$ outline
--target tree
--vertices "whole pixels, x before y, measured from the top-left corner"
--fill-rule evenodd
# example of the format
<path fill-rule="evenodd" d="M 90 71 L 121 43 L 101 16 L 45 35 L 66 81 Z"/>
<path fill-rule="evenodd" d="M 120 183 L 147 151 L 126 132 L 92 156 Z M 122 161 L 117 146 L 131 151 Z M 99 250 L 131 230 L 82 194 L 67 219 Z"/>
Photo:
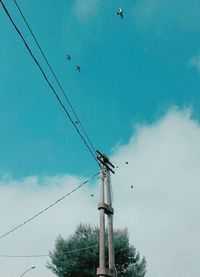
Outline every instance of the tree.
<path fill-rule="evenodd" d="M 47 262 L 47 267 L 55 274 L 60 277 L 92 277 L 96 276 L 96 268 L 98 267 L 99 261 L 98 254 L 99 256 L 99 229 L 100 228 L 85 224 L 80 224 L 77 228 L 74 234 L 66 240 L 60 236 L 56 239 L 55 248 L 50 254 L 51 262 Z M 127 229 L 114 231 L 115 255 L 116 268 L 118 273 L 118 277 L 126 276 L 127 277 L 144 277 L 146 270 L 146 261 L 144 257 L 141 259 L 139 254 L 136 250 L 134 246 L 130 245 L 129 240 Z M 108 246 L 106 242 L 106 254 Z"/>

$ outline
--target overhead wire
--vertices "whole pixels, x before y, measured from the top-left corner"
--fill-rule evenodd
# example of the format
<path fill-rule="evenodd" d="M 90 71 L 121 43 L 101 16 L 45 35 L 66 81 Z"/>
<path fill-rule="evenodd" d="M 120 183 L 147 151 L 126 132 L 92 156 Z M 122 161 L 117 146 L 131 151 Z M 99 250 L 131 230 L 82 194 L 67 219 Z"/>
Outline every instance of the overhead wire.
<path fill-rule="evenodd" d="M 99 163 L 97 159 L 95 154 L 93 152 L 78 128 L 72 118 L 65 106 L 61 100 L 58 94 L 53 86 L 49 80 L 47 76 L 42 67 L 34 55 L 31 49 L 14 21 L 11 16 L 8 10 L 2 0 L 0 0 L 0 2 L 5 12 L 13 26 L 16 31 L 22 40 L 29 53 L 38 67 L 51 90 L 55 96 L 57 100 L 63 109 L 70 121 L 72 123 L 76 130 L 78 134 L 81 138 L 87 148 L 94 159 L 97 163 L 99 166 Z"/>
<path fill-rule="evenodd" d="M 24 21 L 32 36 L 42 55 L 49 68 L 55 79 L 62 92 L 62 93 L 71 109 L 82 130 L 86 137 L 90 145 L 94 152 L 96 152 L 96 150 L 84 127 L 83 126 L 78 116 L 73 107 L 71 102 L 65 92 L 61 84 L 61 83 L 56 75 L 56 74 L 45 53 L 40 44 L 29 24 L 24 14 L 17 1 L 15 0 L 13 0 L 16 6 Z"/>
<path fill-rule="evenodd" d="M 7 258 L 32 258 L 47 257 L 50 255 L 48 254 L 44 254 L 28 255 L 1 255 L 0 253 L 0 257 Z M 67 251 L 59 252 L 54 255 L 58 256 L 56 255 L 62 255 L 69 254 L 85 250 L 97 247 L 100 245 L 98 244 L 94 244 L 96 245 L 87 246 L 89 247 L 80 248 L 72 250 Z"/>
<path fill-rule="evenodd" d="M 85 181 L 83 182 L 78 186 L 74 189 L 69 192 L 65 195 L 60 198 L 45 208 L 28 219 L 15 227 L 8 231 L 2 235 L 1 234 L 0 239 L 4 238 L 5 237 L 11 233 L 15 231 L 28 223 L 38 217 L 45 212 L 51 208 L 56 205 L 70 195 L 79 189 L 84 185 L 93 179 L 100 174 L 98 173 L 95 174 Z"/>
<path fill-rule="evenodd" d="M 33 258 L 48 257 L 51 255 L 49 254 L 43 254 L 27 255 L 10 255 L 0 254 L 0 259 L 1 257 L 4 258 Z M 99 247 L 99 243 L 97 243 L 97 244 L 85 247 L 72 250 L 66 251 L 56 252 L 55 254 L 56 256 L 60 255 L 64 255 L 73 253 L 89 249 L 97 247 Z M 107 244 L 110 242 L 106 241 L 105 244 Z"/>

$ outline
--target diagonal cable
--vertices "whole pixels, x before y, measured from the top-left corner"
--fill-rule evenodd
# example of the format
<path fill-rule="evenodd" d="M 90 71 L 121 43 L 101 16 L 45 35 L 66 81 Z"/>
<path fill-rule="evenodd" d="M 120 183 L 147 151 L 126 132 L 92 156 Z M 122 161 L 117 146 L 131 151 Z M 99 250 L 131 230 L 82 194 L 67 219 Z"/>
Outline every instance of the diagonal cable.
<path fill-rule="evenodd" d="M 48 60 L 48 59 L 38 40 L 32 30 L 29 23 L 28 22 L 17 1 L 15 0 L 13 0 L 16 6 L 24 21 L 32 36 L 42 55 L 49 68 L 55 79 L 62 92 L 62 93 L 69 105 L 75 117 L 78 122 L 90 145 L 94 152 L 96 152 L 95 148 L 85 129 L 82 124 L 70 101 L 63 88 L 53 68 Z"/>
<path fill-rule="evenodd" d="M 13 228 L 7 232 L 0 236 L 0 240 L 1 239 L 5 237 L 11 233 L 15 231 L 28 223 L 38 217 L 45 212 L 51 208 L 56 205 L 70 195 L 79 189 L 84 185 L 96 177 L 100 173 L 97 173 L 82 183 L 74 189 L 62 197 L 58 199 L 58 200 L 51 204 L 47 207 L 42 210 L 28 219 L 22 223 Z"/>
<path fill-rule="evenodd" d="M 47 257 L 50 255 L 48 254 L 44 254 L 28 255 L 1 255 L 0 253 L 0 257 L 5 258 L 32 258 Z M 69 254 L 85 250 L 97 247 L 99 247 L 99 244 L 94 244 L 96 245 L 87 246 L 89 247 L 80 248 L 72 250 L 60 252 L 56 253 L 56 256 L 59 255 Z"/>
<path fill-rule="evenodd" d="M 45 257 L 49 257 L 49 254 L 43 254 L 27 255 L 10 255 L 0 254 L 0 259 L 1 257 L 4 258 L 36 258 Z M 85 247 L 72 250 L 66 251 L 56 252 L 55 254 L 56 256 L 60 255 L 69 254 L 85 250 L 97 247 L 99 247 L 99 243 L 97 243 L 97 244 Z M 110 242 L 106 241 L 105 244 L 107 244 Z"/>
<path fill-rule="evenodd" d="M 0 0 L 0 2 L 5 12 L 12 24 L 15 29 L 19 35 L 28 51 L 31 56 L 41 72 L 46 81 L 54 95 L 66 114 L 70 121 L 72 123 L 76 130 L 78 134 L 79 135 L 86 146 L 90 153 L 98 164 L 99 166 L 99 163 L 95 155 L 86 141 L 80 131 L 77 127 L 68 111 L 62 102 L 58 94 L 49 80 L 42 67 L 34 55 L 25 39 L 17 26 L 13 20 L 5 5 L 2 0 Z"/>

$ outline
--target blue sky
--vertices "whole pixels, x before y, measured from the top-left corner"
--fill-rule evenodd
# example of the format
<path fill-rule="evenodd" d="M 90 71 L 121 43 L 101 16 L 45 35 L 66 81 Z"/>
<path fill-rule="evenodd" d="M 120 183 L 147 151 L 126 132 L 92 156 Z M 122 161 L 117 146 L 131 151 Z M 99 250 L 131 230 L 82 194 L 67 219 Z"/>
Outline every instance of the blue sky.
<path fill-rule="evenodd" d="M 116 212 L 114 227 L 128 227 L 131 241 L 147 259 L 148 265 L 147 277 L 190 276 L 199 276 L 199 248 L 197 243 L 200 230 L 199 218 L 200 140 L 200 3 L 196 0 L 139 0 L 135 1 L 123 0 L 119 1 L 89 0 L 28 0 L 19 0 L 19 4 L 53 67 L 91 139 L 95 147 L 110 155 L 114 164 L 119 166 L 113 180 L 114 207 Z M 0 143 L 0 209 L 1 235 L 31 216 L 43 209 L 79 184 L 98 170 L 97 166 L 59 105 L 0 6 L 0 61 L 0 124 L 1 128 Z M 98 186 L 89 184 L 45 214 L 0 241 L 1 254 L 30 255 L 47 253 L 54 248 L 55 239 L 59 233 L 64 237 L 71 235 L 76 225 L 81 221 L 98 225 Z M 30 276 L 38 275 L 48 277 L 55 276 L 45 267 L 46 259 L 16 260 L 7 259 L 1 264 L 0 275 L 7 277 L 13 276 L 31 266 L 36 265 L 38 271 L 30 271 Z M 60 95 L 58 88 L 12 1 L 3 0 Z M 124 19 L 117 18 L 116 11 L 120 5 L 124 10 Z M 73 57 L 70 63 L 65 60 L 66 53 Z M 81 73 L 76 72 L 75 67 L 79 63 L 81 67 Z M 130 192 L 130 185 L 135 187 Z M 129 160 L 128 166 L 123 162 Z"/>
<path fill-rule="evenodd" d="M 200 41 L 198 29 L 199 24 L 199 18 L 195 18 L 187 13 L 188 5 L 200 12 L 200 8 L 195 1 L 184 1 L 184 4 L 170 2 L 166 5 L 163 1 L 152 1 L 154 7 L 148 10 L 151 1 L 123 1 L 119 3 L 115 1 L 88 1 L 85 5 L 79 1 L 69 1 L 59 0 L 55 1 L 18 1 L 33 30 L 55 70 L 66 92 L 95 146 L 109 155 L 113 147 L 118 143 L 127 142 L 132 132 L 132 126 L 137 123 L 144 122 L 151 122 L 162 114 L 172 105 L 182 107 L 193 105 L 195 112 L 199 118 L 199 76 L 197 70 L 188 65 L 191 57 L 198 54 L 200 47 Z M 0 123 L 2 130 L 0 141 L 0 170 L 1 174 L 8 172 L 18 178 L 33 174 L 46 175 L 69 172 L 83 175 L 93 172 L 96 168 L 95 164 L 55 99 L 17 34 L 1 9 L 0 11 L 1 37 L 0 53 L 1 65 Z M 45 66 L 37 49 L 12 1 L 5 1 L 9 8 L 12 15 L 41 62 Z M 116 15 L 116 10 L 119 4 L 124 8 L 125 15 L 122 21 Z M 72 62 L 67 64 L 65 57 L 68 52 L 72 55 Z M 80 64 L 82 70 L 79 75 L 74 69 L 76 64 Z M 55 84 L 52 77 L 51 81 Z"/>

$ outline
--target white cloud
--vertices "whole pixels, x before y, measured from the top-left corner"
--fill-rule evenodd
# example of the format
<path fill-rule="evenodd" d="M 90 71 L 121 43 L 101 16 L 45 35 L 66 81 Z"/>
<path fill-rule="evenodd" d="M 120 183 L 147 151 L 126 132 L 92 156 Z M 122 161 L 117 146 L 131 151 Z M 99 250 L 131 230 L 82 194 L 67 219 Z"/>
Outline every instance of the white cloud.
<path fill-rule="evenodd" d="M 200 53 L 197 55 L 192 57 L 190 61 L 189 60 L 189 65 L 194 67 L 197 68 L 197 69 L 200 73 Z"/>
<path fill-rule="evenodd" d="M 175 29 L 178 27 L 189 30 L 199 30 L 200 24 L 200 8 L 199 1 L 193 0 L 167 0 L 169 1 L 161 0 L 141 0 L 136 3 L 133 7 L 133 12 L 135 21 L 137 25 L 141 28 L 148 29 L 152 27 L 159 30 L 165 28 L 171 28 Z"/>
<path fill-rule="evenodd" d="M 116 221 L 121 225 L 128 225 L 131 237 L 141 253 L 146 255 L 148 266 L 148 272 L 147 276 L 152 277 L 183 276 L 181 277 L 198 276 L 200 272 L 198 261 L 200 258 L 200 248 L 198 242 L 198 235 L 200 231 L 200 224 L 198 212 L 200 205 L 199 199 L 200 191 L 199 183 L 200 177 L 200 125 L 194 120 L 190 118 L 191 114 L 190 110 L 180 111 L 175 109 L 170 111 L 164 118 L 150 126 L 144 126 L 137 129 L 136 135 L 132 137 L 130 141 L 127 145 L 121 146 L 114 156 L 114 160 L 122 162 L 119 163 L 121 170 L 115 177 L 113 185 L 115 193 L 116 213 Z M 134 190 L 130 190 L 130 185 L 134 185 Z M 125 160 L 129 161 L 128 165 L 123 164 Z"/>
<path fill-rule="evenodd" d="M 33 221 L 6 237 L 0 240 L 0 254 L 21 255 L 48 254 L 49 251 L 53 249 L 56 237 L 60 234 L 65 237 L 72 233 L 75 227 L 80 221 L 98 223 L 92 219 L 98 218 L 98 211 L 94 207 L 97 201 L 97 196 L 91 197 L 93 189 L 85 186 L 78 191 L 74 193 L 67 198 Z M 0 210 L 1 208 L 0 218 L 1 226 L 0 231 L 1 235 L 19 224 L 44 208 L 73 189 L 86 178 L 79 179 L 72 176 L 59 176 L 39 178 L 33 176 L 17 181 L 11 179 L 3 178 L 0 184 Z M 8 259 L 0 257 L 1 261 L 0 276 L 9 277 L 18 275 L 31 266 L 35 266 L 38 268 L 30 272 L 28 276 L 45 276 L 43 277 L 55 276 L 45 267 L 47 258 Z"/>
<path fill-rule="evenodd" d="M 113 154 L 112 159 L 113 163 L 119 166 L 118 170 L 112 178 L 114 197 L 115 219 L 115 227 L 128 227 L 131 239 L 141 253 L 147 257 L 148 269 L 147 277 L 166 277 L 170 276 L 179 277 L 199 276 L 200 272 L 199 266 L 200 250 L 198 242 L 200 229 L 199 213 L 200 205 L 199 199 L 200 191 L 199 181 L 200 177 L 200 127 L 197 121 L 191 118 L 191 110 L 185 110 L 171 109 L 163 118 L 151 125 L 138 126 L 128 144 L 119 146 Z M 43 215 L 14 233 L 0 240 L 0 254 L 26 254 L 45 253 L 53 248 L 55 239 L 59 233 L 65 237 L 69 236 L 80 221 L 96 224 L 99 222 L 97 206 L 98 200 L 98 187 L 89 185 L 83 188 Z M 0 208 L 1 234 L 63 195 L 77 185 L 81 180 L 72 176 L 56 176 L 52 178 L 29 177 L 19 181 L 12 180 L 9 176 L 2 179 L 0 186 Z M 29 276 L 39 276 L 50 277 L 54 275 L 45 268 L 46 259 L 1 259 L 0 275 L 6 277 L 13 276 L 34 265 L 38 268 L 30 272 Z M 92 192 L 96 197 L 90 197 Z M 129 188 L 133 185 L 134 189 Z M 129 162 L 128 166 L 125 161 Z"/>
<path fill-rule="evenodd" d="M 99 0 L 76 0 L 74 7 L 74 13 L 78 20 L 82 21 L 83 20 L 88 19 L 90 16 L 95 14 L 98 9 L 100 2 Z"/>

